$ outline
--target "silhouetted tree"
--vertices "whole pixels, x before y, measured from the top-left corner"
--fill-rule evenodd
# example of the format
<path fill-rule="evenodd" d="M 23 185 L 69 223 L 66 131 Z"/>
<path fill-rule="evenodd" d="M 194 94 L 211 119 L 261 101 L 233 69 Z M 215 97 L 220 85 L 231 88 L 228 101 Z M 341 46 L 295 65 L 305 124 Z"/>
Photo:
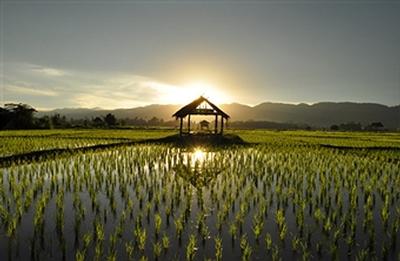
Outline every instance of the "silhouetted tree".
<path fill-rule="evenodd" d="M 95 117 L 92 121 L 93 126 L 96 127 L 103 127 L 104 125 L 104 121 L 99 117 Z"/>
<path fill-rule="evenodd" d="M 61 118 L 60 114 L 55 114 L 50 117 L 50 118 L 52 126 L 57 127 L 61 126 Z"/>
<path fill-rule="evenodd" d="M 339 130 L 339 126 L 337 125 L 333 125 L 329 128 L 333 131 L 338 131 Z"/>
<path fill-rule="evenodd" d="M 109 113 L 104 117 L 104 120 L 108 127 L 115 126 L 117 122 L 117 120 L 115 116 L 113 114 Z"/>
<path fill-rule="evenodd" d="M 65 115 L 63 116 L 62 116 L 59 114 L 55 114 L 50 117 L 51 126 L 49 127 L 56 128 L 66 128 L 70 127 L 71 124 L 68 121 Z"/>
<path fill-rule="evenodd" d="M 380 122 L 374 122 L 372 123 L 365 128 L 366 130 L 375 131 L 383 130 L 384 129 L 384 125 Z"/>
<path fill-rule="evenodd" d="M 83 127 L 89 127 L 90 123 L 90 122 L 86 117 L 83 121 Z"/>
<path fill-rule="evenodd" d="M 2 128 L 11 129 L 28 129 L 34 127 L 34 120 L 33 113 L 38 111 L 29 105 L 20 103 L 18 104 L 13 103 L 9 103 L 4 105 L 6 106 L 0 110 L 1 115 L 1 124 Z"/>
<path fill-rule="evenodd" d="M 154 117 L 152 118 L 148 121 L 148 125 L 151 126 L 157 126 L 161 123 L 160 119 L 156 118 L 158 117 Z"/>
<path fill-rule="evenodd" d="M 9 111 L 2 107 L 0 107 L 0 129 L 5 129 L 6 126 L 11 119 L 12 116 L 10 111 Z"/>
<path fill-rule="evenodd" d="M 49 116 L 42 116 L 44 117 L 37 118 L 35 121 L 35 127 L 41 129 L 51 129 L 52 127 L 51 121 Z"/>
<path fill-rule="evenodd" d="M 359 123 L 350 122 L 348 123 L 340 124 L 339 127 L 340 130 L 349 131 L 358 131 L 362 130 L 362 125 Z"/>

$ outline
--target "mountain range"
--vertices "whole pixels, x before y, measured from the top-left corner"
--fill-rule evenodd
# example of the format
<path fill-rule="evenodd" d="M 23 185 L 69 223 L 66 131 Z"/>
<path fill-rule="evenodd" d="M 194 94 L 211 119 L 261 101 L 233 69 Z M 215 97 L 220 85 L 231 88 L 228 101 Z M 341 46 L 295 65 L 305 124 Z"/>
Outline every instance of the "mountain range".
<path fill-rule="evenodd" d="M 352 122 L 360 123 L 365 126 L 373 122 L 381 122 L 387 129 L 400 129 L 400 105 L 394 106 L 388 106 L 380 104 L 372 103 L 336 102 L 321 102 L 309 105 L 302 103 L 296 105 L 292 104 L 266 102 L 254 106 L 250 106 L 237 103 L 219 105 L 219 107 L 231 116 L 231 121 L 266 121 L 286 123 L 306 124 L 315 127 L 328 127 L 334 124 L 338 124 Z M 179 109 L 182 105 L 158 105 L 154 104 L 148 106 L 132 108 L 108 110 L 102 109 L 71 108 L 57 109 L 49 111 L 39 111 L 38 116 L 58 114 L 75 119 L 91 118 L 99 116 L 104 116 L 109 113 L 113 114 L 118 118 L 138 118 L 149 119 L 155 117 L 166 121 L 173 120 L 172 114 Z"/>

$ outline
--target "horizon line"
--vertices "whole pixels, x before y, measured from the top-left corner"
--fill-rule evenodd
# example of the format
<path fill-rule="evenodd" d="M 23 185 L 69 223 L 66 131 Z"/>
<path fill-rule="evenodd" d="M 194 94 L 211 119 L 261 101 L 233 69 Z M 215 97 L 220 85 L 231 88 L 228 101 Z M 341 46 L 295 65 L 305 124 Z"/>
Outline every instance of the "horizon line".
<path fill-rule="evenodd" d="M 327 101 L 305 102 L 300 102 L 278 101 L 266 101 L 255 104 L 249 104 L 237 102 L 221 103 L 220 102 L 219 106 L 232 105 L 236 104 L 246 106 L 253 108 L 262 104 L 270 103 L 274 104 L 278 104 L 295 105 L 295 106 L 303 104 L 311 106 L 322 103 L 328 103 L 339 104 L 343 103 L 364 104 L 370 104 L 381 105 L 389 107 L 393 107 L 400 106 L 400 103 L 391 105 L 378 102 L 366 101 Z M 171 104 L 173 103 L 150 103 L 146 105 L 135 106 L 127 107 L 117 107 L 113 108 L 95 107 L 56 107 L 52 108 L 36 107 L 28 103 L 11 101 L 6 101 L 3 105 L 10 103 L 16 103 L 16 104 L 20 103 L 27 104 L 31 106 L 37 110 L 42 112 L 49 111 L 68 109 L 76 109 L 101 110 L 118 110 L 131 109 L 142 108 L 150 106 L 185 106 L 185 104 L 179 103 Z"/>

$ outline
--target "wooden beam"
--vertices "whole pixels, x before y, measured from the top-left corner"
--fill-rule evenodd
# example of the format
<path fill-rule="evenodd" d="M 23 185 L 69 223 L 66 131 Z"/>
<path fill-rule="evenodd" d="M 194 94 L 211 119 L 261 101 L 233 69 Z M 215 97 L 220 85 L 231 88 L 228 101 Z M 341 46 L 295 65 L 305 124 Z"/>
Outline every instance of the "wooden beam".
<path fill-rule="evenodd" d="M 205 114 L 203 115 L 212 114 L 216 114 L 216 112 L 212 109 L 196 109 L 192 111 L 191 110 L 191 114 Z"/>
<path fill-rule="evenodd" d="M 196 109 L 196 110 L 191 111 L 190 114 L 193 115 L 217 115 L 218 113 L 211 110 L 200 111 Z M 187 117 L 185 116 L 189 114 L 189 113 L 185 115 L 182 117 Z"/>
<path fill-rule="evenodd" d="M 218 115 L 215 115 L 215 134 L 219 133 L 218 132 Z"/>
<path fill-rule="evenodd" d="M 221 129 L 220 134 L 223 135 L 224 121 L 224 117 L 221 117 Z"/>
<path fill-rule="evenodd" d="M 183 120 L 182 116 L 180 119 L 180 136 L 182 136 Z"/>
<path fill-rule="evenodd" d="M 190 135 L 190 113 L 188 116 L 188 132 Z"/>

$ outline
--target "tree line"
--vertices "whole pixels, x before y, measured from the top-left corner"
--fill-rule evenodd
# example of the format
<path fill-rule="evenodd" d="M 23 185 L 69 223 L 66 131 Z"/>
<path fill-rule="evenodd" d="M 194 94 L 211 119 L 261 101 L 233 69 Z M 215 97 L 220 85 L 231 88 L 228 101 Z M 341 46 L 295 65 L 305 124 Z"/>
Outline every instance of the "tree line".
<path fill-rule="evenodd" d="M 147 120 L 139 117 L 132 118 L 118 119 L 111 113 L 105 114 L 107 115 L 83 119 L 69 119 L 65 116 L 61 116 L 60 114 L 55 114 L 48 116 L 37 117 L 34 115 L 37 110 L 28 104 L 17 103 L 10 103 L 0 108 L 0 129 L 46 129 L 69 128 L 114 128 L 127 126 L 148 127 L 162 126 L 169 127 L 175 127 L 175 121 L 165 121 L 156 117 Z"/>
<path fill-rule="evenodd" d="M 48 116 L 34 117 L 37 110 L 28 104 L 18 103 L 7 103 L 4 107 L 0 107 L 0 130 L 5 129 L 43 129 L 66 128 L 115 128 L 128 126 L 145 128 L 152 127 L 163 127 L 174 128 L 178 125 L 175 120 L 165 121 L 156 117 L 149 119 L 144 119 L 139 117 L 118 119 L 111 113 L 101 116 L 83 119 L 69 119 L 65 116 L 58 114 Z M 229 122 L 229 128 L 238 129 L 265 129 L 288 130 L 293 130 L 300 129 L 305 130 L 318 129 L 305 124 L 283 123 L 264 121 L 250 121 L 237 121 Z M 381 122 L 373 122 L 363 127 L 361 123 L 348 122 L 350 123 L 344 123 L 332 125 L 329 129 L 333 131 L 381 131 L 386 129 Z"/>
<path fill-rule="evenodd" d="M 364 126 L 360 123 L 350 122 L 347 123 L 335 124 L 330 127 L 330 130 L 335 131 L 381 131 L 386 130 L 382 122 L 373 122 L 369 124 Z"/>

